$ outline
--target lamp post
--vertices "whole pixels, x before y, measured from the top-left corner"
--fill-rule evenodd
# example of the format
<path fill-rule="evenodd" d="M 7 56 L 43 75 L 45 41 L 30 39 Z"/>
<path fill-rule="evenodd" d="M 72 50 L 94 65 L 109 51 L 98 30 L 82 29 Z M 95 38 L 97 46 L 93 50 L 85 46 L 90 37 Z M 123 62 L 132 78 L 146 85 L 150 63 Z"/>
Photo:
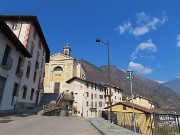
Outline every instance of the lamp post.
<path fill-rule="evenodd" d="M 112 108 L 111 95 L 112 95 L 110 85 L 110 52 L 109 41 L 107 38 L 107 42 L 105 42 L 101 41 L 98 37 L 96 40 L 96 42 L 100 42 L 105 45 L 107 45 L 108 57 L 108 81 L 109 85 L 108 83 L 109 87 L 109 91 L 110 95 L 109 101 L 110 105 L 110 121 L 112 124 Z"/>
<path fill-rule="evenodd" d="M 134 128 L 134 132 L 136 132 L 135 119 L 134 105 L 133 100 L 134 96 L 133 98 L 132 84 L 133 76 L 133 71 L 127 71 L 128 75 L 127 77 L 130 81 L 131 94 L 132 104 L 133 116 L 132 116 Z"/>

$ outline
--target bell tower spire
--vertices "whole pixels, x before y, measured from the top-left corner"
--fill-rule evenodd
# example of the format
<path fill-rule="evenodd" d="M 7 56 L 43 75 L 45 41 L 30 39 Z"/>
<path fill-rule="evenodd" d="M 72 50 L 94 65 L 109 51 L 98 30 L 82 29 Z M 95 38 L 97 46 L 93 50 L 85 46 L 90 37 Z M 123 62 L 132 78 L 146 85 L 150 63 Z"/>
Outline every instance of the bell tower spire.
<path fill-rule="evenodd" d="M 70 56 L 71 49 L 70 48 L 69 44 L 67 43 L 64 48 L 64 55 Z"/>

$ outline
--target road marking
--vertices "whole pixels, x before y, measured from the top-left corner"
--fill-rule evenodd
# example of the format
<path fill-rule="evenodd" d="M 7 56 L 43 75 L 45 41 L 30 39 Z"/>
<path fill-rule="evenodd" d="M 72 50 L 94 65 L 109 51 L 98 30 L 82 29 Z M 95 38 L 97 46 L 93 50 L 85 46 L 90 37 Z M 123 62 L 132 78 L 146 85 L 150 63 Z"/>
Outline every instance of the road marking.
<path fill-rule="evenodd" d="M 88 135 L 94 132 L 92 131 L 88 131 L 90 132 L 86 132 L 78 134 L 76 135 Z"/>
<path fill-rule="evenodd" d="M 80 121 L 84 121 L 86 119 L 82 118 L 81 117 Z"/>

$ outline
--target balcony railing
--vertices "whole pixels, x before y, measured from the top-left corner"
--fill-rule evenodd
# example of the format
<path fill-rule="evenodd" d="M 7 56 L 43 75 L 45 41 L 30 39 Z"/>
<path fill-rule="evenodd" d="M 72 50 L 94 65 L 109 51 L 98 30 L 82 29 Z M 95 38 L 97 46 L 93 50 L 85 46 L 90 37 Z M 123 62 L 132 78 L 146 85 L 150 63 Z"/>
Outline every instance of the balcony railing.
<path fill-rule="evenodd" d="M 11 69 L 13 60 L 11 57 L 7 57 L 6 59 L 4 58 L 2 62 L 1 66 L 9 70 Z"/>
<path fill-rule="evenodd" d="M 97 110 L 97 106 L 93 105 L 95 106 L 90 105 L 89 108 L 90 111 L 92 112 L 96 112 Z"/>

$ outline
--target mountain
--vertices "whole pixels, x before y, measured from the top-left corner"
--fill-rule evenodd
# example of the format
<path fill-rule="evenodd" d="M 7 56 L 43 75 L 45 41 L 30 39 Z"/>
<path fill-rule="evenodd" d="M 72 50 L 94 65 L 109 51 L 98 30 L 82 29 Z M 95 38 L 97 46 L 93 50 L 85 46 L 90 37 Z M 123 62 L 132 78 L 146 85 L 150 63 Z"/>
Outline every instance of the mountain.
<path fill-rule="evenodd" d="M 179 94 L 180 94 L 180 77 L 177 78 L 172 80 L 171 80 L 167 82 L 163 83 L 164 85 L 170 88 Z"/>
<path fill-rule="evenodd" d="M 180 95 L 179 95 L 175 92 L 169 88 L 164 85 L 163 85 L 151 80 L 143 78 L 137 75 L 134 75 L 133 82 L 133 91 L 134 95 L 138 95 L 146 97 L 152 100 L 152 104 L 154 104 L 156 109 L 162 111 L 177 110 L 175 111 L 180 112 Z M 103 82 L 108 83 L 108 66 L 104 66 L 98 67 L 89 62 L 85 60 L 80 60 L 81 63 L 85 70 L 87 79 L 94 82 L 98 81 L 102 81 Z M 110 84 L 113 85 L 117 86 L 123 90 L 123 98 L 125 99 L 127 95 L 128 96 L 130 97 L 130 82 L 127 78 L 127 72 L 120 69 L 119 69 L 115 66 L 110 66 L 110 71 L 111 79 Z"/>

